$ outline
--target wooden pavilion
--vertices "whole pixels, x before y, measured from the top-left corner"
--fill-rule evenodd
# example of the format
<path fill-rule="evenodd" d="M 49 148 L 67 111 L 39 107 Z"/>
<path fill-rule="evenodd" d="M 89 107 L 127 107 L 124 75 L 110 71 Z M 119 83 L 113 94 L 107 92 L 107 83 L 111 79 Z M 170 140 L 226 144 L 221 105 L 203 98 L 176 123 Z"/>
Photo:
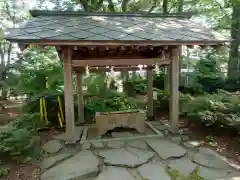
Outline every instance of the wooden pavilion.
<path fill-rule="evenodd" d="M 150 119 L 153 115 L 153 73 L 152 69 L 156 66 L 169 66 L 170 116 L 171 131 L 177 131 L 178 127 L 179 99 L 179 94 L 178 90 L 179 82 L 179 71 L 180 49 L 182 45 L 193 46 L 193 45 L 208 46 L 217 46 L 222 44 L 229 40 L 206 28 L 193 22 L 188 17 L 183 14 L 170 14 L 166 16 L 161 14 L 110 13 L 91 13 L 67 11 L 46 11 L 34 10 L 30 12 L 34 18 L 20 25 L 20 27 L 15 29 L 7 29 L 5 32 L 5 39 L 13 42 L 17 42 L 24 46 L 33 44 L 47 46 L 55 46 L 60 56 L 64 61 L 64 84 L 65 106 L 66 132 L 69 142 L 75 142 L 74 131 L 75 133 L 73 93 L 72 80 L 72 72 L 76 73 L 78 96 L 78 107 L 79 121 L 84 123 L 83 107 L 84 109 L 82 86 L 82 76 L 86 66 L 92 71 L 108 71 L 113 68 L 116 71 L 128 71 L 139 70 L 138 65 L 144 65 L 147 71 L 148 99 L 148 108 L 147 115 Z"/>

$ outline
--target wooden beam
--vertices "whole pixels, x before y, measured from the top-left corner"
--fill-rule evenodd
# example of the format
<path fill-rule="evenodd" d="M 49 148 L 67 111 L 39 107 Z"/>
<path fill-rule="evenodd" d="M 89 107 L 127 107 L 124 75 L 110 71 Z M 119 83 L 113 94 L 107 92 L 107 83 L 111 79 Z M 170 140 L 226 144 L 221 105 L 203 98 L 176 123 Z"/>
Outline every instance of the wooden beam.
<path fill-rule="evenodd" d="M 153 73 L 152 69 L 147 69 L 147 94 L 148 98 L 147 111 L 147 118 L 148 120 L 152 120 L 154 119 L 153 102 Z"/>
<path fill-rule="evenodd" d="M 115 72 L 119 71 L 123 72 L 121 71 L 136 71 L 140 70 L 140 68 L 136 66 L 125 66 L 127 67 L 123 66 L 125 67 L 112 67 Z M 111 67 L 89 67 L 89 72 L 109 72 L 111 71 Z M 83 67 L 76 67 L 72 69 L 76 72 L 85 72 L 85 68 Z M 149 67 L 142 67 L 142 71 L 143 70 L 149 69 Z M 153 69 L 154 69 L 154 66 L 150 67 Z"/>
<path fill-rule="evenodd" d="M 170 88 L 169 86 L 170 92 L 170 113 L 171 131 L 174 133 L 178 132 L 179 118 L 179 70 L 180 52 L 180 46 L 172 50 L 172 54 L 171 59 L 172 57 L 172 62 L 169 70 L 170 76 Z"/>
<path fill-rule="evenodd" d="M 72 83 L 72 72 L 71 61 L 72 49 L 69 47 L 68 47 L 64 49 L 64 64 L 63 62 L 64 70 L 64 90 L 65 108 L 65 112 L 66 128 L 66 132 L 68 141 L 66 142 L 71 143 L 75 143 L 76 139 L 75 138 L 75 130 L 74 111 L 73 90 Z"/>
<path fill-rule="evenodd" d="M 83 91 L 82 87 L 83 89 L 82 83 L 83 85 L 83 73 L 76 73 L 76 78 L 77 90 L 77 94 L 78 110 L 78 120 L 80 123 L 84 123 L 84 106 L 83 95 Z"/>
<path fill-rule="evenodd" d="M 130 65 L 128 66 L 134 65 L 138 65 L 142 64 L 147 65 L 154 65 L 157 63 L 160 65 L 168 64 L 170 63 L 170 59 L 165 60 L 158 58 L 147 58 L 145 59 L 98 59 L 90 60 L 92 59 L 86 60 L 72 60 L 72 66 L 74 67 L 78 67 L 95 66 L 121 66 Z"/>
<path fill-rule="evenodd" d="M 146 46 L 150 45 L 157 46 L 167 45 L 171 46 L 186 45 L 216 45 L 226 43 L 231 41 L 229 40 L 212 40 L 214 41 L 200 40 L 195 41 L 187 40 L 168 40 L 156 41 L 150 40 L 130 41 L 121 41 L 117 40 L 107 41 L 96 41 L 76 40 L 70 41 L 54 40 L 42 40 L 44 39 L 33 41 L 35 40 L 29 40 L 20 41 L 17 39 L 16 38 L 16 42 L 22 42 L 28 44 L 47 45 L 53 46 L 60 45 L 67 45 L 90 46 L 129 46 L 133 45 Z M 13 41 L 14 41 L 14 39 L 10 40 Z"/>

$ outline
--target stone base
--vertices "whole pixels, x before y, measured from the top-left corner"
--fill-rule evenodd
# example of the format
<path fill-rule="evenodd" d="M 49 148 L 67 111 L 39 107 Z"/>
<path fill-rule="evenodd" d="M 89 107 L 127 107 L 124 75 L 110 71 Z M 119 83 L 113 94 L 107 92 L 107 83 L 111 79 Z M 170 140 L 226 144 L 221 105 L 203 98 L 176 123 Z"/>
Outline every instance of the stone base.
<path fill-rule="evenodd" d="M 98 135 L 102 135 L 106 133 L 109 130 L 111 130 L 117 127 L 120 127 L 131 128 L 135 129 L 141 133 L 144 133 L 145 131 L 145 116 L 146 116 L 144 111 L 139 111 L 135 110 L 137 111 L 130 111 L 132 112 L 124 111 L 111 112 L 103 113 L 97 113 L 96 116 L 96 123 L 98 131 Z"/>

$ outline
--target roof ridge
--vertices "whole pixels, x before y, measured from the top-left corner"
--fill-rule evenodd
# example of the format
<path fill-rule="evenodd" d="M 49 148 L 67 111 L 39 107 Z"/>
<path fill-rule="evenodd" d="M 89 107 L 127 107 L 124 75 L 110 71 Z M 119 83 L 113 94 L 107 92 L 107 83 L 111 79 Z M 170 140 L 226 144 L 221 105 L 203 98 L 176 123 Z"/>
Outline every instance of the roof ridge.
<path fill-rule="evenodd" d="M 43 16 L 82 16 L 112 16 L 118 17 L 116 16 L 123 17 L 150 17 L 155 18 L 162 17 L 166 17 L 185 18 L 191 18 L 192 16 L 197 14 L 197 12 L 191 12 L 173 13 L 166 14 L 160 13 L 156 13 L 138 12 L 97 12 L 93 12 L 75 11 L 68 11 L 70 10 L 64 11 L 46 10 L 30 10 L 30 14 L 34 17 Z"/>

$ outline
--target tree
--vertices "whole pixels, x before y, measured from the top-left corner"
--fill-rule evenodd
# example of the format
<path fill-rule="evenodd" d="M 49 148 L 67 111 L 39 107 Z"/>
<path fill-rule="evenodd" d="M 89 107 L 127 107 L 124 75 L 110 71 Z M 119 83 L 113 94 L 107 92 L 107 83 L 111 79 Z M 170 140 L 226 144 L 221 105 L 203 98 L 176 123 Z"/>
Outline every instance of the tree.
<path fill-rule="evenodd" d="M 194 84 L 198 86 L 198 84 L 201 85 L 201 88 L 203 92 L 210 92 L 208 93 L 216 92 L 217 89 L 221 89 L 224 88 L 224 76 L 222 72 L 220 67 L 221 57 L 219 57 L 215 54 L 217 54 L 216 50 L 213 50 L 211 49 L 206 52 L 196 64 L 194 72 L 195 80 Z"/>
<path fill-rule="evenodd" d="M 44 95 L 47 91 L 49 93 L 52 91 L 63 91 L 63 75 L 62 66 L 59 59 L 57 54 L 55 48 L 51 47 L 47 47 L 43 48 L 38 46 L 31 46 L 24 51 L 23 56 L 23 62 L 19 68 L 19 78 L 18 83 L 15 89 L 18 93 L 26 94 L 28 97 Z"/>
<path fill-rule="evenodd" d="M 234 90 L 240 90 L 240 47 L 240 2 L 234 1 L 232 3 L 232 14 L 231 31 L 231 35 L 232 41 L 230 47 L 230 52 L 228 66 L 228 83 L 229 89 Z"/>
<path fill-rule="evenodd" d="M 0 43 L 0 83 L 1 95 L 1 99 L 6 99 L 9 90 L 9 86 L 8 82 L 14 82 L 9 78 L 13 77 L 13 71 L 12 73 L 13 68 L 14 68 L 19 65 L 21 58 L 19 58 L 19 55 L 16 49 L 17 48 L 16 44 L 13 44 L 5 40 L 1 40 Z M 21 22 L 24 17 L 25 12 L 23 7 L 21 6 L 20 1 L 15 0 L 11 0 L 9 1 L 5 0 L 0 4 L 0 8 L 1 22 L 0 24 L 2 29 L 5 29 L 5 27 L 14 27 L 20 22 Z"/>

